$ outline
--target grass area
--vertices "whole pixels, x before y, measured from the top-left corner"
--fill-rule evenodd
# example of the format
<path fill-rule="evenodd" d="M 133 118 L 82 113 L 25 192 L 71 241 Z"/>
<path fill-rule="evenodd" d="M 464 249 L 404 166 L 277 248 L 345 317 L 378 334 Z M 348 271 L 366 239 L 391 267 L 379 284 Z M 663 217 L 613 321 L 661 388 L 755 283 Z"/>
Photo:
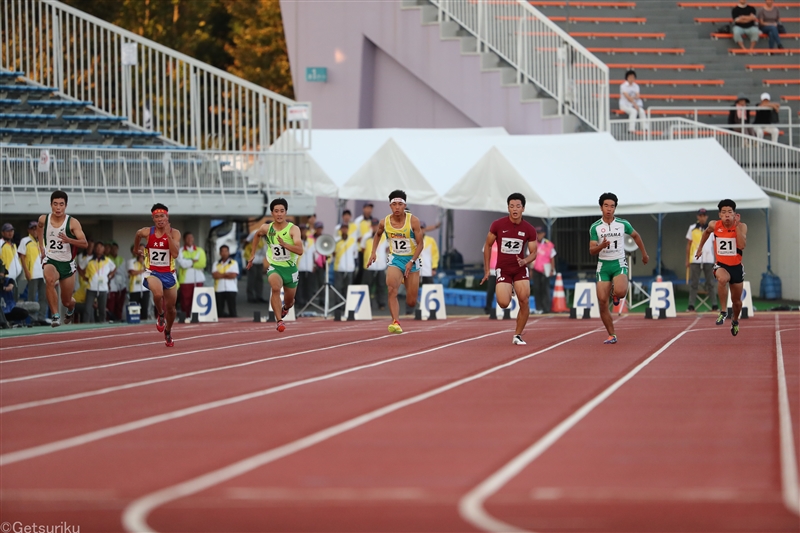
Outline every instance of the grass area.
<path fill-rule="evenodd" d="M 56 328 L 49 326 L 25 327 L 0 330 L 0 338 L 7 338 L 38 334 L 46 334 L 66 331 L 64 330 L 73 331 L 92 330 L 123 326 L 127 326 L 127 322 L 116 322 L 118 323 L 86 324 L 81 324 L 65 326 L 63 325 Z"/>

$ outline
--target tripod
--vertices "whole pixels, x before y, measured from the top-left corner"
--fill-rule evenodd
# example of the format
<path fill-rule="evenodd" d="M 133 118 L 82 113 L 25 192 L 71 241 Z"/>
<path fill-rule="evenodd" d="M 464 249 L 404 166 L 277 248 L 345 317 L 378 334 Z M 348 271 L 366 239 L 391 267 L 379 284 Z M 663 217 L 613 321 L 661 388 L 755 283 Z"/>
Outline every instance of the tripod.
<path fill-rule="evenodd" d="M 323 316 L 327 319 L 330 312 L 346 304 L 346 298 L 340 294 L 338 290 L 329 283 L 329 272 L 330 264 L 326 259 L 325 264 L 325 281 L 322 287 L 317 290 L 306 305 L 300 310 L 301 315 L 309 306 L 313 306 L 323 312 Z M 337 304 L 331 307 L 331 296 L 330 291 L 332 291 L 341 301 Z M 315 303 L 316 298 L 324 291 L 324 307 Z"/>

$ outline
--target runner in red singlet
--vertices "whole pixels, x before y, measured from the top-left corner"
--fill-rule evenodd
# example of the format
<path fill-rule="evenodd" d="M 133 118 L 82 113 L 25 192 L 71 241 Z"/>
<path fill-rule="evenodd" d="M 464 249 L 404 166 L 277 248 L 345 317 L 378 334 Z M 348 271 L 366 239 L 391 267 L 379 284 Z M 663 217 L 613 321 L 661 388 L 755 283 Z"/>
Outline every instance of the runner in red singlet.
<path fill-rule="evenodd" d="M 145 261 L 146 271 L 143 285 L 151 291 L 157 316 L 157 330 L 164 333 L 166 346 L 171 347 L 175 345 L 170 332 L 176 316 L 177 282 L 175 271 L 175 260 L 179 252 L 181 235 L 178 230 L 171 228 L 167 206 L 157 203 L 151 209 L 154 226 L 141 228 L 136 234 L 134 239 L 133 248 L 138 250 L 141 239 L 147 239 Z"/>
<path fill-rule="evenodd" d="M 511 304 L 513 292 L 517 295 L 519 307 L 513 344 L 526 345 L 521 336 L 530 312 L 529 306 L 530 286 L 528 265 L 535 259 L 537 251 L 536 229 L 522 218 L 526 201 L 521 193 L 512 193 L 507 200 L 509 216 L 498 219 L 492 223 L 484 247 L 484 276 L 481 285 L 490 277 L 491 248 L 497 243 L 496 286 L 496 296 L 498 304 L 505 309 Z M 529 251 L 527 257 L 525 253 L 526 243 Z"/>

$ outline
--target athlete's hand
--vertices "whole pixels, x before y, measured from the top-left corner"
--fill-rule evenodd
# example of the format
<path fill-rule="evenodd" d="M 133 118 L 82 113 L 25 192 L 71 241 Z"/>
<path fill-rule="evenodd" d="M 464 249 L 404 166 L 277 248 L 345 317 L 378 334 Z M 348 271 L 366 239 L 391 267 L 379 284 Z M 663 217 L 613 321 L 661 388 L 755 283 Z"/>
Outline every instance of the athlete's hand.
<path fill-rule="evenodd" d="M 407 278 L 409 276 L 414 263 L 414 261 L 411 261 L 407 263 L 405 267 L 404 277 L 406 277 Z"/>
<path fill-rule="evenodd" d="M 280 236 L 277 236 L 277 241 L 278 239 L 279 244 L 281 244 L 281 246 L 285 246 L 284 247 L 288 245 Z"/>
<path fill-rule="evenodd" d="M 253 258 L 251 258 L 248 262 L 245 268 L 248 270 L 252 267 L 253 262 Z"/>
<path fill-rule="evenodd" d="M 734 216 L 734 227 L 738 226 L 740 224 L 740 220 L 741 216 L 738 212 Z"/>
<path fill-rule="evenodd" d="M 519 257 L 517 257 L 517 261 L 519 266 L 521 267 L 525 267 L 527 265 L 527 261 L 523 258 Z"/>
<path fill-rule="evenodd" d="M 490 274 L 489 272 L 485 272 L 484 276 L 480 282 L 479 286 L 480 285 L 487 281 L 490 276 Z"/>
<path fill-rule="evenodd" d="M 698 248 L 698 249 L 695 255 L 695 259 L 699 259 L 701 257 L 702 253 L 702 249 Z"/>
<path fill-rule="evenodd" d="M 369 268 L 370 266 L 376 262 L 376 254 L 373 252 L 370 257 L 368 261 L 367 267 Z"/>
<path fill-rule="evenodd" d="M 63 230 L 57 235 L 57 238 L 61 241 L 66 243 L 68 242 L 68 238 Z"/>
<path fill-rule="evenodd" d="M 609 241 L 604 237 L 602 242 L 601 243 L 601 249 L 608 248 L 610 245 L 610 241 Z"/>
<path fill-rule="evenodd" d="M 643 252 L 642 257 L 643 264 L 647 264 L 649 261 L 649 257 L 647 254 Z"/>

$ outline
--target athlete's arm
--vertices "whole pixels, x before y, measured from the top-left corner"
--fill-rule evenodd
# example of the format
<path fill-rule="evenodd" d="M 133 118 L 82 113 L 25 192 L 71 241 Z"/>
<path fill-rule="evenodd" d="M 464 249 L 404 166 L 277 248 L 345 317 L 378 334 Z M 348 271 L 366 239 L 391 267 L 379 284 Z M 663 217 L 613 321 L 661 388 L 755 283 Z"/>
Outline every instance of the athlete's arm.
<path fill-rule="evenodd" d="M 418 259 L 424 247 L 424 239 L 421 234 L 420 222 L 418 218 L 412 215 L 411 220 L 411 227 L 415 234 L 416 248 L 411 260 L 406 264 L 405 271 L 405 277 L 408 277 L 414 264 Z"/>
<path fill-rule="evenodd" d="M 259 228 L 254 234 L 252 244 L 253 256 L 249 259 L 245 268 L 248 270 L 251 268 L 257 250 L 259 250 L 260 244 L 261 236 L 266 234 L 268 231 L 268 224 L 262 224 Z M 264 266 L 266 268 L 268 268 L 268 261 L 265 255 Z"/>
<path fill-rule="evenodd" d="M 632 239 L 633 238 L 639 249 L 642 253 L 642 258 L 643 264 L 647 264 L 649 260 L 649 256 L 646 251 L 643 241 L 637 231 L 633 231 L 631 234 Z"/>
<path fill-rule="evenodd" d="M 63 232 L 58 235 L 58 238 L 63 242 L 79 248 L 88 248 L 88 243 L 80 223 L 77 219 L 70 217 L 70 229 L 76 238 L 74 239 L 70 238 Z"/>
<path fill-rule="evenodd" d="M 38 220 L 37 233 L 38 243 L 40 254 L 40 259 L 43 263 L 46 255 L 45 248 L 45 244 L 44 227 L 46 215 L 41 215 Z"/>
<path fill-rule="evenodd" d="M 740 222 L 740 217 L 738 213 L 736 215 L 735 221 L 737 248 L 743 250 L 746 246 L 747 229 L 747 225 Z"/>
<path fill-rule="evenodd" d="M 373 237 L 373 243 L 372 252 L 368 261 L 367 267 L 371 266 L 376 260 L 376 251 L 377 251 L 380 239 L 384 232 L 385 227 L 384 226 L 385 219 L 381 219 L 379 223 L 378 228 Z M 388 240 L 387 245 L 388 247 Z"/>
<path fill-rule="evenodd" d="M 141 237 L 146 239 L 149 232 L 149 228 L 145 227 L 146 228 L 142 228 L 136 232 L 133 243 L 134 250 L 138 250 Z"/>
<path fill-rule="evenodd" d="M 538 241 L 530 241 L 528 244 L 529 254 L 524 258 L 517 257 L 519 267 L 526 267 L 535 260 L 538 252 Z"/>
<path fill-rule="evenodd" d="M 287 250 L 298 255 L 303 255 L 304 250 L 299 227 L 294 224 L 290 230 L 290 235 L 292 239 L 295 244 L 289 244 L 282 240 L 280 236 L 277 237 L 279 243 Z"/>
<path fill-rule="evenodd" d="M 170 224 L 170 229 L 167 233 L 170 251 L 170 255 L 172 259 L 177 258 L 180 252 L 180 244 L 181 234 L 179 230 L 172 228 Z"/>
<path fill-rule="evenodd" d="M 703 248 L 712 233 L 713 233 L 716 221 L 711 221 L 707 227 L 704 231 L 702 237 L 695 254 L 695 258 L 701 258 Z"/>
<path fill-rule="evenodd" d="M 610 247 L 610 241 L 604 238 L 601 242 L 595 241 L 590 241 L 589 245 L 590 251 L 589 249 L 590 255 L 597 255 L 604 249 Z"/>
<path fill-rule="evenodd" d="M 484 247 L 484 276 L 479 284 L 482 284 L 489 279 L 490 273 L 491 250 L 496 240 L 496 234 L 489 232 L 486 239 Z"/>

